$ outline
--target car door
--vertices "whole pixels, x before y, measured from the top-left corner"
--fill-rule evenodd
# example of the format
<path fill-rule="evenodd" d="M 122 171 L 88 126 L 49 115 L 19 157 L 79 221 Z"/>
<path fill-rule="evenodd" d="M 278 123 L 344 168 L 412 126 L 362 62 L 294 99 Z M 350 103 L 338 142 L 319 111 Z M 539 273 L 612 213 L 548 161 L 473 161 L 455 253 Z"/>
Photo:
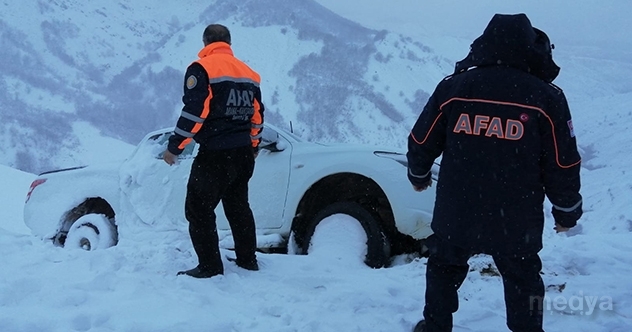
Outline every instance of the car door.
<path fill-rule="evenodd" d="M 184 215 L 184 204 L 186 193 L 186 187 L 193 158 L 197 153 L 197 145 L 189 144 L 180 156 L 176 165 L 169 166 L 161 159 L 168 143 L 168 139 L 171 135 L 172 130 L 162 130 L 147 135 L 138 146 L 132 156 L 125 161 L 120 169 L 120 186 L 122 194 L 122 207 L 125 214 L 124 219 L 129 222 L 138 221 L 159 229 L 168 229 L 181 228 L 186 222 Z"/>
<path fill-rule="evenodd" d="M 250 205 L 254 215 L 256 224 L 258 229 L 271 229 L 280 228 L 283 222 L 282 218 L 287 196 L 288 182 L 289 181 L 292 146 L 289 140 L 288 140 L 271 127 L 265 127 L 262 133 L 263 134 L 260 152 L 255 162 L 255 168 L 253 176 L 249 183 L 249 195 Z"/>
<path fill-rule="evenodd" d="M 171 131 L 162 131 L 147 136 L 139 145 L 132 157 L 125 162 L 120 171 L 121 187 L 126 202 L 135 215 L 144 223 L 156 227 L 170 227 L 170 225 L 186 222 L 184 211 L 187 184 L 192 163 L 198 149 L 198 144 L 189 144 L 180 156 L 177 165 L 168 166 L 162 159 L 162 155 L 166 148 Z M 288 185 L 291 153 L 291 144 L 271 128 L 264 128 L 264 144 L 266 148 L 262 148 L 256 160 L 254 173 L 249 185 L 249 200 L 255 218 L 257 230 L 281 228 Z M 231 230 L 225 216 L 221 203 L 216 210 L 218 230 Z"/>

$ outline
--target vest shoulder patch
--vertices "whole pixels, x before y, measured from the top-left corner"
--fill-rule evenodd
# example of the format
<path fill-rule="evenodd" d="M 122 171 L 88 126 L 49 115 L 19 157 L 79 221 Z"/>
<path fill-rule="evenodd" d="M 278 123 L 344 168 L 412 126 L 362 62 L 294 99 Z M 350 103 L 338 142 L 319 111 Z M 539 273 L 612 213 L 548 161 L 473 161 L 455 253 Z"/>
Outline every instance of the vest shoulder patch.
<path fill-rule="evenodd" d="M 186 87 L 189 89 L 193 89 L 197 84 L 197 78 L 193 75 L 191 75 L 187 78 L 186 83 Z"/>

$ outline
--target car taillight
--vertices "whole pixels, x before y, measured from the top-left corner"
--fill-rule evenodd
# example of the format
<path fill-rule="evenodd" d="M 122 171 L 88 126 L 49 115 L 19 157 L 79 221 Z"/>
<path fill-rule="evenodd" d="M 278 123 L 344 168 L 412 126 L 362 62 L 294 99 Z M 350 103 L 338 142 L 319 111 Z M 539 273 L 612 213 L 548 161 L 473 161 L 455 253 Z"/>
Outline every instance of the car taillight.
<path fill-rule="evenodd" d="M 30 188 L 27 194 L 26 201 L 27 202 L 28 202 L 30 198 L 32 193 L 36 187 L 46 182 L 46 179 L 44 178 L 40 178 L 42 179 L 37 179 L 32 182 L 30 186 Z"/>

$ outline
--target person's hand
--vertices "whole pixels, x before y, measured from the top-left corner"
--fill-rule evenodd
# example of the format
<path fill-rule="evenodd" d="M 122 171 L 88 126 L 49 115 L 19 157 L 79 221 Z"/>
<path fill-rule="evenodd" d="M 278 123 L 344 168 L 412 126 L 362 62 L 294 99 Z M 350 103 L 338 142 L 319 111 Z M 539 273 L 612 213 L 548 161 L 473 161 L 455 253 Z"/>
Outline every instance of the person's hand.
<path fill-rule="evenodd" d="M 429 179 L 427 183 L 426 181 L 426 184 L 419 186 L 413 185 L 413 189 L 417 192 L 420 192 L 425 190 L 432 186 L 432 179 Z"/>
<path fill-rule="evenodd" d="M 570 228 L 561 226 L 560 224 L 556 223 L 554 229 L 557 232 L 555 233 L 566 232 L 571 229 Z"/>
<path fill-rule="evenodd" d="M 176 164 L 177 160 L 178 160 L 178 156 L 172 153 L 168 150 L 165 150 L 164 154 L 163 152 L 163 159 L 169 166 Z"/>

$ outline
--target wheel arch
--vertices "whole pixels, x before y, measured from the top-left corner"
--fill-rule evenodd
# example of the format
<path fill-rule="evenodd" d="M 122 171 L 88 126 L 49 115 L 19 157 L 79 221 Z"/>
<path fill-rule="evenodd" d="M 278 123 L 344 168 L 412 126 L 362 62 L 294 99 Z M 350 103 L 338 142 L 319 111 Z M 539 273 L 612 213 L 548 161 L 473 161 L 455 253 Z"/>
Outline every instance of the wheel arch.
<path fill-rule="evenodd" d="M 64 246 L 67 234 L 73 224 L 80 218 L 85 215 L 93 213 L 94 214 L 104 214 L 112 224 L 114 230 L 118 233 L 117 226 L 115 220 L 116 214 L 111 204 L 105 199 L 101 197 L 88 197 L 80 204 L 66 212 L 62 217 L 61 224 L 62 222 L 61 228 L 54 239 L 54 243 L 60 246 Z"/>
<path fill-rule="evenodd" d="M 297 245 L 303 246 L 309 221 L 320 211 L 333 203 L 346 201 L 358 203 L 373 215 L 379 222 L 385 235 L 389 237 L 393 236 L 398 232 L 395 226 L 395 222 L 391 205 L 386 194 L 375 180 L 361 174 L 346 172 L 341 172 L 324 177 L 312 184 L 299 201 L 292 223 L 291 231 L 294 235 L 294 239 Z"/>

